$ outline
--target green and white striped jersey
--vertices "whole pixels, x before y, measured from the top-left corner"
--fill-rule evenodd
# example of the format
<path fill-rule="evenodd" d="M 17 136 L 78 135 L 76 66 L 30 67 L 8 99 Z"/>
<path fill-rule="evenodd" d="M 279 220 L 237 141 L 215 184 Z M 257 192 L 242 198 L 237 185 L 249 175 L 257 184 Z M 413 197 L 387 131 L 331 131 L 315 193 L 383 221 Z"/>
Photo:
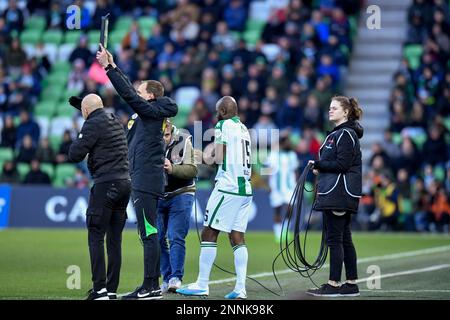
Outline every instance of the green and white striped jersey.
<path fill-rule="evenodd" d="M 249 132 L 245 125 L 240 121 L 239 117 L 236 116 L 230 119 L 219 121 L 215 128 L 215 144 L 226 144 L 226 153 L 224 157 L 223 165 L 219 165 L 215 180 L 216 180 L 216 189 L 222 192 L 245 196 L 252 196 L 252 189 L 250 181 L 251 175 L 251 141 Z"/>

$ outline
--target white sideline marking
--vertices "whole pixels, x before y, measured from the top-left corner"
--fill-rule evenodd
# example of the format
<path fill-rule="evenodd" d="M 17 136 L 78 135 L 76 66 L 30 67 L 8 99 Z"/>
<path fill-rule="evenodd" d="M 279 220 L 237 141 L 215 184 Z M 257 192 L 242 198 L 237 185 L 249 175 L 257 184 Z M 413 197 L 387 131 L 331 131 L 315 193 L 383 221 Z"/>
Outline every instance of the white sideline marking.
<path fill-rule="evenodd" d="M 379 256 L 370 257 L 358 259 L 358 264 L 366 263 L 376 261 L 391 260 L 410 257 L 419 256 L 427 254 L 437 253 L 441 252 L 450 251 L 450 245 L 442 246 L 423 249 L 411 251 L 402 252 L 398 253 Z M 215 284 L 220 284 L 235 281 L 237 277 L 232 277 L 223 279 L 211 281 L 209 283 L 210 285 Z M 260 278 L 269 276 L 273 276 L 273 272 L 265 272 L 251 275 L 248 276 L 254 278 Z M 276 272 L 277 275 L 295 272 L 289 269 L 284 269 Z M 326 264 L 323 268 L 328 268 L 330 264 Z"/>
<path fill-rule="evenodd" d="M 378 293 L 376 292 L 383 293 L 450 293 L 450 290 L 425 290 L 427 289 L 419 290 L 380 290 L 376 289 L 370 290 L 362 290 L 360 289 L 361 292 L 365 292 Z"/>
<path fill-rule="evenodd" d="M 377 276 L 370 277 L 359 279 L 355 282 L 359 283 L 364 282 L 368 280 L 373 280 L 378 279 L 387 278 L 405 275 L 415 274 L 419 273 L 428 272 L 444 269 L 449 268 L 450 264 L 444 264 L 440 265 L 436 265 L 424 268 L 419 269 L 415 269 L 398 272 L 379 275 Z"/>

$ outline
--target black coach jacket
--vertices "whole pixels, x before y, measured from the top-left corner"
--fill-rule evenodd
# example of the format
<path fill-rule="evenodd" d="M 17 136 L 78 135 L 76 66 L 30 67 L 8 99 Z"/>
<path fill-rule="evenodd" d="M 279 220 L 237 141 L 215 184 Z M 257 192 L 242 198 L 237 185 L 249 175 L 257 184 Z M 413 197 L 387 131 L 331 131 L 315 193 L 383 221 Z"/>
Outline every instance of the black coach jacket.
<path fill-rule="evenodd" d="M 68 157 L 71 162 L 81 162 L 89 153 L 87 165 L 95 184 L 96 183 L 118 180 L 130 179 L 127 152 L 127 143 L 124 128 L 114 114 L 108 113 L 102 108 L 93 111 L 88 117 L 84 123 L 77 139 L 70 146 Z"/>
<path fill-rule="evenodd" d="M 348 121 L 336 127 L 332 131 L 326 138 L 320 149 L 319 160 L 315 162 L 314 168 L 319 170 L 316 200 L 314 204 L 314 209 L 322 211 L 324 210 L 349 211 L 356 213 L 358 209 L 359 201 L 362 191 L 362 158 L 359 140 L 363 135 L 363 127 L 356 121 Z"/>
<path fill-rule="evenodd" d="M 138 191 L 150 193 L 159 196 L 163 196 L 164 192 L 165 179 L 164 172 L 165 146 L 163 138 L 163 124 L 166 118 L 173 117 L 178 113 L 178 107 L 174 100 L 168 97 L 161 97 L 157 99 L 148 101 L 140 97 L 127 77 L 117 68 L 109 69 L 107 74 L 111 82 L 118 93 L 136 113 L 131 118 L 128 124 L 128 131 L 127 135 L 129 152 L 130 169 L 132 189 Z"/>

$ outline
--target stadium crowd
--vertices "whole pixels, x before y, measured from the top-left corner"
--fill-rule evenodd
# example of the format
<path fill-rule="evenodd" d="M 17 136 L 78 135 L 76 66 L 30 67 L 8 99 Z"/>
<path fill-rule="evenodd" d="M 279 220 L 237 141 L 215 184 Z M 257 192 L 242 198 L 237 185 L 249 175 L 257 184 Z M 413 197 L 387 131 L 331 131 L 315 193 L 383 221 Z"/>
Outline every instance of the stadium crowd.
<path fill-rule="evenodd" d="M 125 126 L 132 111 L 115 93 L 94 58 L 97 43 L 90 41 L 89 32 L 100 29 L 101 16 L 111 13 L 110 29 L 119 25 L 125 16 L 133 19 L 113 49 L 117 65 L 135 82 L 146 79 L 155 79 L 164 84 L 166 95 L 174 97 L 185 88 L 195 88 L 196 95 L 192 105 L 185 107 L 180 103 L 180 114 L 174 122 L 194 134 L 194 121 L 202 121 L 203 132 L 215 125 L 215 102 L 223 95 L 233 95 L 238 102 L 241 121 L 254 130 L 279 128 L 283 134 L 290 136 L 302 170 L 309 160 L 317 158 L 322 139 L 329 126 L 326 116 L 331 96 L 341 93 L 351 53 L 356 20 L 362 0 L 311 1 L 301 0 L 280 1 L 278 6 L 267 13 L 267 21 L 262 23 L 252 18 L 250 0 L 174 0 L 170 1 L 126 0 L 69 1 L 29 0 L 24 7 L 20 1 L 10 0 L 0 11 L 0 108 L 3 120 L 1 126 L 1 154 L 3 170 L 0 181 L 10 183 L 55 183 L 57 167 L 67 164 L 67 151 L 80 126 L 80 114 L 75 114 L 63 123 L 62 138 L 54 139 L 38 120 L 36 105 L 40 103 L 46 91 L 44 83 L 59 62 L 51 57 L 42 41 L 38 41 L 27 51 L 21 41 L 27 19 L 37 16 L 45 18 L 45 30 L 66 30 L 66 8 L 73 3 L 81 8 L 81 35 L 67 56 L 70 65 L 63 90 L 79 94 L 96 93 L 102 96 L 105 105 L 118 114 Z M 412 45 L 421 47 L 420 63 L 414 69 L 406 57 L 394 78 L 395 85 L 390 102 L 391 125 L 386 131 L 382 142 L 373 146 L 368 172 L 364 179 L 365 193 L 360 206 L 359 224 L 365 229 L 424 230 L 448 230 L 450 214 L 450 173 L 448 136 L 450 96 L 449 42 L 450 18 L 448 3 L 442 0 L 426 1 L 415 0 L 409 11 L 410 28 L 405 49 Z M 82 164 L 55 185 L 83 187 L 89 184 L 86 168 Z M 255 169 L 254 187 L 268 187 Z M 200 169 L 199 178 L 208 181 L 214 172 Z M 23 163 L 32 165 L 20 175 L 17 169 Z M 139 23 L 143 17 L 154 19 L 152 24 Z"/>

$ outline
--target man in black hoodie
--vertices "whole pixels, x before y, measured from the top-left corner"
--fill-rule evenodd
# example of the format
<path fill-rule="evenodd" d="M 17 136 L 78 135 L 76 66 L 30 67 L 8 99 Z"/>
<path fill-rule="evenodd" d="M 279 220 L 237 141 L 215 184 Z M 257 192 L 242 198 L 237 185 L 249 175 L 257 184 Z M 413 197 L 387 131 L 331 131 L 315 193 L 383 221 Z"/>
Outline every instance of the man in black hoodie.
<path fill-rule="evenodd" d="M 140 237 L 144 250 L 144 282 L 133 292 L 122 299 L 133 299 L 146 300 L 162 298 L 159 282 L 160 270 L 160 249 L 158 241 L 156 223 L 158 198 L 163 196 L 164 192 L 165 178 L 164 174 L 165 146 L 163 138 L 163 133 L 167 118 L 174 117 L 178 110 L 177 104 L 172 99 L 164 96 L 164 88 L 160 82 L 151 80 L 143 81 L 136 90 L 128 79 L 115 64 L 112 55 L 100 44 L 101 50 L 97 52 L 97 59 L 106 72 L 111 82 L 118 93 L 135 112 L 128 123 L 128 138 L 130 170 L 132 185 L 132 200 L 135 208 Z"/>

